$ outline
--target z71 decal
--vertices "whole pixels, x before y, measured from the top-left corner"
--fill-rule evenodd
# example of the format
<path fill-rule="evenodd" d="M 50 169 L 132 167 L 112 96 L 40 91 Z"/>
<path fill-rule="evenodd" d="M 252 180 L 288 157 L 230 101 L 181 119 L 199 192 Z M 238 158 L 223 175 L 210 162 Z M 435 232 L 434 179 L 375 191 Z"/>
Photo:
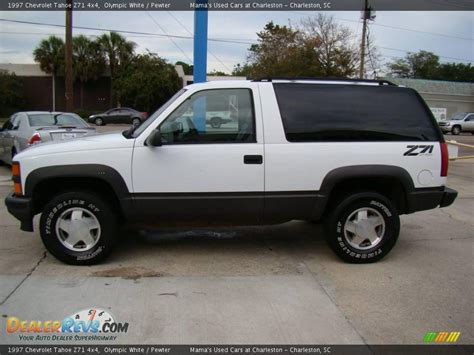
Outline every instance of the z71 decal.
<path fill-rule="evenodd" d="M 432 145 L 407 145 L 408 150 L 404 153 L 404 156 L 412 156 L 427 155 L 431 155 L 433 151 L 434 146 Z"/>

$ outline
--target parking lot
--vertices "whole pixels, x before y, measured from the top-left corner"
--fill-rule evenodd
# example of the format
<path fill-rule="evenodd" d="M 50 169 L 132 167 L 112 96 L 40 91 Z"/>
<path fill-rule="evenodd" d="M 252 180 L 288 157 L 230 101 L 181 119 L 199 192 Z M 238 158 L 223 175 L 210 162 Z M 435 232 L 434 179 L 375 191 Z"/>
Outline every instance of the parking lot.
<path fill-rule="evenodd" d="M 421 344 L 427 331 L 461 331 L 459 343 L 470 344 L 474 342 L 473 316 L 474 160 L 451 162 L 448 184 L 459 192 L 459 197 L 451 207 L 401 216 L 402 227 L 398 244 L 386 258 L 376 264 L 354 265 L 342 263 L 325 244 L 321 226 L 299 221 L 274 226 L 213 229 L 134 230 L 124 232 L 116 251 L 100 266 L 78 267 L 62 264 L 46 252 L 37 231 L 30 233 L 20 231 L 18 221 L 8 214 L 4 205 L 0 203 L 0 313 L 3 317 L 0 328 L 0 340 L 2 344 L 22 343 L 18 336 L 6 333 L 6 318 L 12 316 L 27 320 L 59 320 L 78 311 L 95 307 L 110 310 L 116 320 L 130 323 L 128 333 L 120 335 L 114 343 L 176 344 L 245 343 L 308 344 L 312 343 L 375 344 Z M 0 196 L 6 196 L 12 189 L 9 168 L 0 166 Z M 466 144 L 474 144 L 474 135 L 445 136 Z M 117 130 L 120 126 L 104 126 L 100 131 Z M 460 155 L 474 154 L 462 148 Z"/>

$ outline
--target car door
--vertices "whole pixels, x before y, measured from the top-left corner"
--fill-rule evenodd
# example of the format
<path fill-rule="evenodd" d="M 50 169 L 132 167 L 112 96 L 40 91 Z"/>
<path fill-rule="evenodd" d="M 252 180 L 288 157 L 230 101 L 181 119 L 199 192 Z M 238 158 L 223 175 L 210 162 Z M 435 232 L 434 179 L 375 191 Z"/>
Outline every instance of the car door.
<path fill-rule="evenodd" d="M 253 103 L 259 101 L 257 90 L 245 88 L 197 91 L 182 98 L 183 102 L 156 127 L 161 131 L 162 145 L 157 147 L 146 146 L 143 138 L 137 139 L 134 150 L 132 168 L 133 183 L 136 212 L 147 219 L 152 215 L 156 220 L 177 221 L 193 221 L 206 224 L 221 223 L 257 223 L 261 220 L 263 212 L 264 177 L 264 151 L 260 108 Z M 223 126 L 218 130 L 205 125 L 207 109 L 216 100 L 228 100 L 232 98 L 238 101 L 238 122 L 234 125 Z"/>
<path fill-rule="evenodd" d="M 474 132 L 474 114 L 468 114 L 464 121 L 463 127 L 463 131 L 465 131 Z"/>
<path fill-rule="evenodd" d="M 121 109 L 120 112 L 120 118 L 121 116 L 120 122 L 123 124 L 130 124 L 132 119 L 132 111 L 131 111 L 127 109 Z"/>
<path fill-rule="evenodd" d="M 120 109 L 113 109 L 109 111 L 106 117 L 106 123 L 120 123 Z"/>

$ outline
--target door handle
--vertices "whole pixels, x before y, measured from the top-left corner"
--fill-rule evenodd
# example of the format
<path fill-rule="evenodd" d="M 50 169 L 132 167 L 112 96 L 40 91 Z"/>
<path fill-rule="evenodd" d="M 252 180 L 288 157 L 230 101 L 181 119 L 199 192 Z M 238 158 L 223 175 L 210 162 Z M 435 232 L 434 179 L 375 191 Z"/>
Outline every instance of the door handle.
<path fill-rule="evenodd" d="M 263 159 L 262 155 L 245 155 L 244 158 L 244 164 L 261 164 L 263 163 Z"/>

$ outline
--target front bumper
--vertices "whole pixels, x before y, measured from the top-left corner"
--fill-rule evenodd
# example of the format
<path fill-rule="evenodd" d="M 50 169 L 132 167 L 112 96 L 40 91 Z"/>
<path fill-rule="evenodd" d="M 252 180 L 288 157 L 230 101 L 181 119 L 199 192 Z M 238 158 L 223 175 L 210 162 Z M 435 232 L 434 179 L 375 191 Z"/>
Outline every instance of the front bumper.
<path fill-rule="evenodd" d="M 440 130 L 444 133 L 447 133 L 451 131 L 451 126 L 439 126 Z"/>
<path fill-rule="evenodd" d="M 5 204 L 9 213 L 11 214 L 21 222 L 21 230 L 33 232 L 33 215 L 34 217 L 33 203 L 32 199 L 27 197 L 21 196 L 17 196 L 12 193 L 5 198 Z"/>
<path fill-rule="evenodd" d="M 432 209 L 438 207 L 446 207 L 452 204 L 456 198 L 458 194 L 456 190 L 445 187 L 437 190 L 429 189 L 419 189 L 407 195 L 407 213 L 413 213 L 419 211 Z"/>

